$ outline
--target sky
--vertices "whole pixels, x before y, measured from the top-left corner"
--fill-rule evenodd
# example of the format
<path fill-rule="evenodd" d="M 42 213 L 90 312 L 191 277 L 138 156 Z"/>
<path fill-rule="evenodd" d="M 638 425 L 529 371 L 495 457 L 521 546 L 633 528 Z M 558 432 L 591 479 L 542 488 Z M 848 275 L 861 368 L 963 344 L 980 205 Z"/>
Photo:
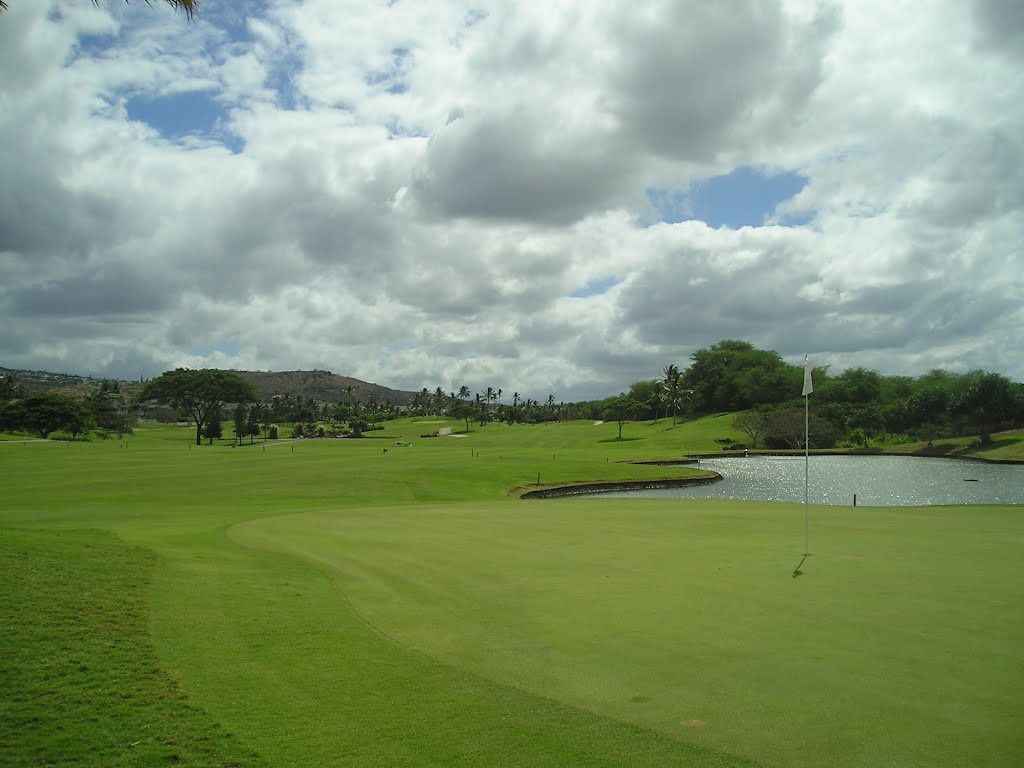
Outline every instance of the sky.
<path fill-rule="evenodd" d="M 0 366 L 135 380 L 181 366 L 275 371 L 322 369 L 399 389 L 497 389 L 537 399 L 580 400 L 614 395 L 723 339 L 742 339 L 798 362 L 916 377 L 936 367 L 960 372 L 981 368 L 1024 382 L 1024 4 L 1016 0 L 651 0 L 561 0 L 552 3 L 376 0 L 204 1 L 193 23 L 161 2 L 10 0 L 0 30 Z"/>

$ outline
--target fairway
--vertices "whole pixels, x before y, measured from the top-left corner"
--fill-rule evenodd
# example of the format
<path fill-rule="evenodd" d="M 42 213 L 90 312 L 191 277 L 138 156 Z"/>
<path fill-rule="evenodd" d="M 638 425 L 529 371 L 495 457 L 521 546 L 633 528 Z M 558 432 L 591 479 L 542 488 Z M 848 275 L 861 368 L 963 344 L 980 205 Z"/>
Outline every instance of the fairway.
<path fill-rule="evenodd" d="M 207 765 L 277 765 L 1016 766 L 1024 749 L 1024 678 L 1018 658 L 1024 643 L 1024 521 L 1019 507 L 811 508 L 812 556 L 794 579 L 803 543 L 803 507 L 763 503 L 588 499 L 519 500 L 512 491 L 544 484 L 685 476 L 692 469 L 624 464 L 623 459 L 668 459 L 721 433 L 721 419 L 669 429 L 667 424 L 631 425 L 637 440 L 614 442 L 615 425 L 574 424 L 476 430 L 460 440 L 421 437 L 438 424 L 391 423 L 380 439 L 194 447 L 188 429 L 148 428 L 126 442 L 2 445 L 0 473 L 7 497 L 0 519 L 12 579 L 5 582 L 3 635 L 5 688 L 18 675 L 21 700 L 4 702 L 4 764 L 34 766 L 51 738 L 13 715 L 52 687 L 41 638 L 54 633 L 46 607 L 59 602 L 68 616 L 94 605 L 132 604 L 132 620 L 123 627 L 103 624 L 61 690 L 66 711 L 87 712 L 102 704 L 111 722 L 65 723 L 57 764 L 103 765 L 66 756 L 101 745 L 106 755 L 132 755 L 138 744 Z M 103 649 L 123 635 L 147 665 L 131 669 Z M 79 667 L 103 671 L 103 690 L 74 687 Z M 158 710 L 163 735 L 141 740 L 137 732 Z M 32 575 L 52 567 L 54 541 L 66 568 L 47 581 Z M 210 748 L 182 741 L 182 733 L 220 733 Z M 129 690 L 131 706 L 106 707 Z M 123 579 L 100 576 L 131 563 Z"/>

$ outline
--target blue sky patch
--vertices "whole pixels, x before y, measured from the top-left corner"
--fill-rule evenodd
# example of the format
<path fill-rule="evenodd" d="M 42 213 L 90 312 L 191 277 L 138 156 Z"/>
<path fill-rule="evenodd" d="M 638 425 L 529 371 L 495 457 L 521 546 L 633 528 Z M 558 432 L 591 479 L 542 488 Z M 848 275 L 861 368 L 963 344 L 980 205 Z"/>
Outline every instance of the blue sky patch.
<path fill-rule="evenodd" d="M 301 62 L 297 54 L 291 52 L 275 59 L 270 66 L 266 79 L 266 85 L 276 93 L 278 106 L 285 110 L 292 111 L 302 106 L 308 106 L 308 100 L 301 99 L 295 86 L 295 80 L 301 69 Z"/>
<path fill-rule="evenodd" d="M 648 188 L 646 192 L 646 197 L 659 216 L 656 220 L 667 223 L 677 223 L 694 218 L 690 212 L 690 206 L 687 193 L 683 190 L 667 188 Z"/>
<path fill-rule="evenodd" d="M 211 4 L 202 8 L 202 19 L 226 33 L 232 42 L 252 42 L 254 39 L 248 24 L 249 18 L 256 18 L 265 19 L 267 11 L 267 2 L 263 0 L 249 0 L 244 4 L 218 3 Z"/>
<path fill-rule="evenodd" d="M 762 226 L 778 205 L 799 193 L 807 183 L 807 179 L 798 173 L 788 172 L 767 176 L 749 166 L 740 166 L 728 174 L 693 183 L 688 191 L 652 188 L 647 190 L 647 198 L 665 223 L 675 223 L 687 220 L 702 220 L 711 228 L 727 227 L 735 229 L 745 226 Z M 812 218 L 810 214 L 788 218 L 784 222 L 793 225 L 805 224 Z"/>
<path fill-rule="evenodd" d="M 395 95 L 402 94 L 410 90 L 406 79 L 411 52 L 408 48 L 399 47 L 391 50 L 391 64 L 383 69 L 372 71 L 366 74 L 365 81 L 368 85 L 376 86 L 383 85 L 388 93 Z"/>
<path fill-rule="evenodd" d="M 385 126 L 388 132 L 388 139 L 392 140 L 408 138 L 426 138 L 429 136 L 422 127 L 411 125 L 407 125 L 399 121 L 398 117 L 392 117 L 386 122 Z"/>
<path fill-rule="evenodd" d="M 237 155 L 244 147 L 244 141 L 238 136 L 226 129 L 227 113 L 223 106 L 213 98 L 213 91 L 193 91 L 156 98 L 137 96 L 129 99 L 125 105 L 130 120 L 145 122 L 157 130 L 164 139 L 173 141 L 188 136 L 196 136 L 220 143 Z"/>
<path fill-rule="evenodd" d="M 155 98 L 139 96 L 127 100 L 126 107 L 130 119 L 147 123 L 160 132 L 163 137 L 173 139 L 192 134 L 210 134 L 214 129 L 218 120 L 226 117 L 224 110 L 220 104 L 213 99 L 211 91 L 192 91 Z"/>
<path fill-rule="evenodd" d="M 614 276 L 602 279 L 590 281 L 582 288 L 577 290 L 569 295 L 573 298 L 583 298 L 603 294 L 622 281 Z"/>
<path fill-rule="evenodd" d="M 239 356 L 241 349 L 240 344 L 236 341 L 218 341 L 210 347 L 196 348 L 189 350 L 189 354 L 198 357 L 209 357 L 216 352 L 220 352 L 229 357 L 233 358 Z"/>

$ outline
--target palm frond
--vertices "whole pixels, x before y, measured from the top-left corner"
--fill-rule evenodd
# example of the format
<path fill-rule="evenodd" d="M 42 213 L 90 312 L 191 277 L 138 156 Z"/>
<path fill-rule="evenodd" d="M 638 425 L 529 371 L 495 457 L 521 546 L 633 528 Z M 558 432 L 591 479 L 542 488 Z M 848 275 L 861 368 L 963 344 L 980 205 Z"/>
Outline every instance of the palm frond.
<path fill-rule="evenodd" d="M 164 0 L 176 10 L 183 10 L 189 20 L 192 20 L 199 4 L 198 0 Z M 0 0 L 0 12 L 8 10 L 8 3 L 4 0 Z M 93 0 L 94 4 L 99 7 L 99 0 Z M 146 0 L 147 4 L 151 4 L 150 0 Z"/>
<path fill-rule="evenodd" d="M 193 19 L 195 13 L 198 8 L 198 0 L 164 0 L 176 10 L 184 10 L 186 16 L 189 20 Z M 99 0 L 92 0 L 97 7 L 100 5 Z M 148 5 L 152 4 L 150 0 L 146 0 Z"/>

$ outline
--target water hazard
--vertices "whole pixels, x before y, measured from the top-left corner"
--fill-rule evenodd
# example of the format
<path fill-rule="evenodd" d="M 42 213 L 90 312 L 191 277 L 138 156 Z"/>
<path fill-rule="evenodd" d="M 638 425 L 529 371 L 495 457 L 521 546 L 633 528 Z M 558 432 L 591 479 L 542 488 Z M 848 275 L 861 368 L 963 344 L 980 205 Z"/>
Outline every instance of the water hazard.
<path fill-rule="evenodd" d="M 1024 465 L 1002 465 L 953 459 L 883 456 L 811 456 L 808 463 L 808 499 L 812 504 L 853 505 L 855 494 L 857 505 L 880 506 L 911 506 L 953 504 L 1024 504 Z M 613 492 L 600 495 L 604 497 L 684 498 L 711 498 L 803 502 L 805 489 L 805 459 L 801 456 L 751 456 L 702 459 L 699 467 L 720 473 L 724 480 L 708 485 L 677 488 Z"/>

